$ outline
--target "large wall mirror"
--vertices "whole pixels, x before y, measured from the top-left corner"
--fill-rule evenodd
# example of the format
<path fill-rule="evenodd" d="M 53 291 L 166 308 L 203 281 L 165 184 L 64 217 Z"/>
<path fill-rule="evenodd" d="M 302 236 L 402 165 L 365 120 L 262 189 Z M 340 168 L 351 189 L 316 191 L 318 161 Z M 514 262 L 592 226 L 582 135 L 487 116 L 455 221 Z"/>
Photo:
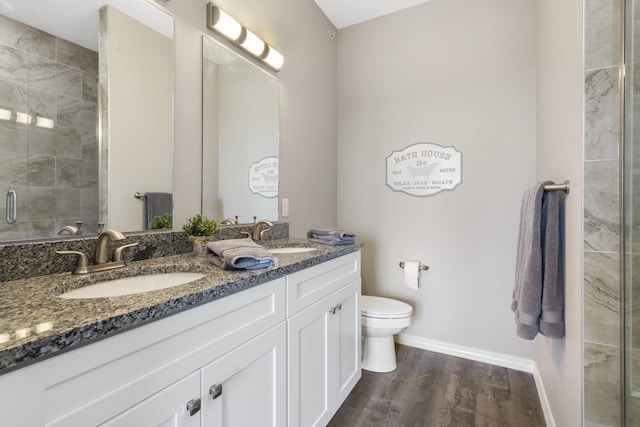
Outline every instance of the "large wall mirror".
<path fill-rule="evenodd" d="M 253 222 L 252 218 L 278 220 L 279 136 L 279 82 L 274 76 L 255 65 L 212 38 L 203 35 L 203 160 L 202 207 L 204 215 L 219 220 L 237 217 L 239 223 Z"/>
<path fill-rule="evenodd" d="M 144 228 L 144 200 L 134 198 L 136 192 L 172 193 L 173 155 L 173 18 L 149 0 L 67 0 L 60 2 L 45 0 L 3 0 L 0 4 L 0 191 L 7 218 L 0 221 L 0 241 L 48 238 L 71 233 L 80 222 L 82 235 L 97 233 L 99 222 L 122 231 L 138 231 Z"/>

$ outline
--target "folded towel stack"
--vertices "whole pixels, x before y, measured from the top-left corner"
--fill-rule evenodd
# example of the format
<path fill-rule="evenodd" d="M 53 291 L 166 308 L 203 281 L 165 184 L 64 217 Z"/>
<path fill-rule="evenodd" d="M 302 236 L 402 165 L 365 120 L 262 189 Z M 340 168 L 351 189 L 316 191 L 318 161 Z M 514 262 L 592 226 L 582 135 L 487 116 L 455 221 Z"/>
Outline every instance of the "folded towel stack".
<path fill-rule="evenodd" d="M 343 245 L 354 244 L 356 236 L 355 234 L 348 233 L 343 230 L 332 228 L 319 228 L 317 229 L 312 229 L 307 232 L 307 237 L 309 241 L 317 243 L 335 246 L 336 245 Z"/>
<path fill-rule="evenodd" d="M 248 238 L 242 239 L 230 239 L 211 242 L 207 244 L 208 259 L 214 264 L 221 268 L 229 270 L 244 269 L 257 269 L 269 267 L 274 264 L 274 259 L 271 253 L 264 248 Z"/>

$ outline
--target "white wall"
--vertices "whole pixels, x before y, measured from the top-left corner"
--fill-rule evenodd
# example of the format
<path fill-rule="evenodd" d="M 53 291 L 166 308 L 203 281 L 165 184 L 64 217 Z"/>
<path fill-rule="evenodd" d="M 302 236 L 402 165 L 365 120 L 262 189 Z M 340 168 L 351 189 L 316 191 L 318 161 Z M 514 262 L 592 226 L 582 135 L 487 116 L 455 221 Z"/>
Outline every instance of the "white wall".
<path fill-rule="evenodd" d="M 535 183 L 536 2 L 528 0 L 436 0 L 340 30 L 338 50 L 338 225 L 354 232 L 366 243 L 363 252 L 364 293 L 394 297 L 414 306 L 414 322 L 405 335 L 427 342 L 436 342 L 516 359 L 533 358 L 533 344 L 515 336 L 514 317 L 510 310 L 521 197 L 525 188 Z M 385 158 L 393 151 L 418 142 L 430 142 L 454 147 L 463 153 L 463 183 L 456 190 L 429 197 L 414 197 L 391 191 L 385 184 Z M 431 266 L 417 292 L 403 286 L 399 260 L 417 259 Z"/>
<path fill-rule="evenodd" d="M 583 2 L 579 0 L 544 0 L 538 2 L 538 32 L 537 137 L 537 180 L 550 179 L 561 182 L 567 179 L 571 181 L 571 191 L 566 200 L 565 227 L 565 313 L 566 339 L 554 340 L 538 337 L 535 342 L 535 359 L 539 373 L 539 386 L 546 394 L 554 425 L 561 426 L 580 426 L 582 422 L 582 251 L 583 247 L 582 226 L 582 137 L 583 57 Z"/>
<path fill-rule="evenodd" d="M 216 0 L 216 4 L 269 43 L 284 55 L 285 64 L 277 76 L 281 83 L 280 137 L 280 196 L 290 200 L 290 218 L 280 218 L 289 222 L 291 236 L 303 236 L 309 228 L 336 223 L 336 55 L 336 41 L 329 40 L 328 33 L 336 30 L 312 0 L 297 1 L 277 0 L 246 0 L 241 2 L 230 0 Z M 201 34 L 214 34 L 206 28 L 206 0 L 156 2 L 173 15 L 175 20 L 175 169 L 174 184 L 175 224 L 179 228 L 188 217 L 200 211 L 201 171 L 202 83 Z"/>

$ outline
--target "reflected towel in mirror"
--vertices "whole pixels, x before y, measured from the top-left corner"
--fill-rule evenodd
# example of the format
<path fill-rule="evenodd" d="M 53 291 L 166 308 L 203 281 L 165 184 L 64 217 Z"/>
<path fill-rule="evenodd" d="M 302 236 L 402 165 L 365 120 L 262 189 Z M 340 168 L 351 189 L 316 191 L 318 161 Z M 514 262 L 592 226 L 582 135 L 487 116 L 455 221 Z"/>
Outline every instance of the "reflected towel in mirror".
<path fill-rule="evenodd" d="M 168 213 L 173 213 L 173 198 L 172 193 L 154 192 L 146 192 L 144 195 L 144 215 L 143 219 L 144 223 L 144 230 L 148 230 L 151 222 L 155 216 L 162 216 Z"/>

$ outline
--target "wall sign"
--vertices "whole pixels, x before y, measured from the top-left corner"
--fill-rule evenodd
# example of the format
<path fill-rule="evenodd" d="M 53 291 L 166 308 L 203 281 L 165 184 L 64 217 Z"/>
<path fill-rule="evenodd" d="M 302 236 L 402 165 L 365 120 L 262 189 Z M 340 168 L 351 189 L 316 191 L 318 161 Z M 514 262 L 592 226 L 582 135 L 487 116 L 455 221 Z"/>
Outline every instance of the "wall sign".
<path fill-rule="evenodd" d="M 267 157 L 257 162 L 252 163 L 249 169 L 249 190 L 253 193 L 268 198 L 273 198 L 278 197 L 279 163 L 279 158 L 275 156 Z"/>
<path fill-rule="evenodd" d="M 401 151 L 394 151 L 386 159 L 386 185 L 393 190 L 416 196 L 430 196 L 445 190 L 452 190 L 462 182 L 462 153 L 451 147 L 445 147 L 431 143 L 418 143 L 407 147 Z"/>

